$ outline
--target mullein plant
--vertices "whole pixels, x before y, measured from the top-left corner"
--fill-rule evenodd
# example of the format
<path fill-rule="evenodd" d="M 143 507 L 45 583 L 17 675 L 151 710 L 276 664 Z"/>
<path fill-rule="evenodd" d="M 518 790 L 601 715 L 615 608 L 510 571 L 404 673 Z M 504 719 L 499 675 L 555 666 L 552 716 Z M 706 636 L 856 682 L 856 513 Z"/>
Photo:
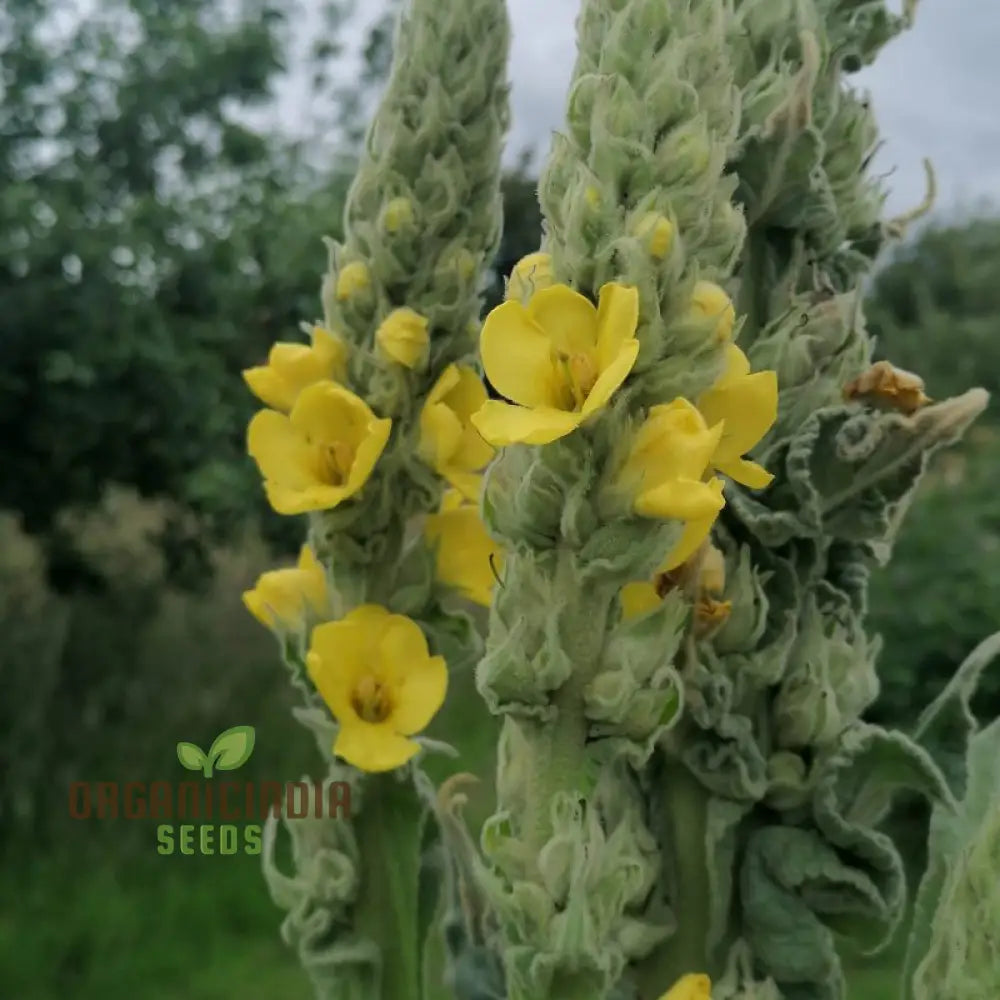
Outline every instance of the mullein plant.
<path fill-rule="evenodd" d="M 844 995 L 843 947 L 875 951 L 893 936 L 907 908 L 901 855 L 883 828 L 898 788 L 933 800 L 928 871 L 916 896 L 904 996 L 996 996 L 997 899 L 986 890 L 1000 842 L 996 725 L 979 730 L 969 700 L 1000 639 L 986 640 L 910 733 L 880 729 L 862 720 L 877 691 L 878 640 L 864 631 L 868 572 L 885 559 L 931 451 L 958 439 L 987 401 L 981 390 L 935 404 L 919 376 L 874 359 L 860 308 L 861 286 L 878 252 L 908 220 L 881 221 L 884 193 L 866 174 L 877 137 L 867 100 L 845 82 L 909 21 L 868 0 L 583 0 L 565 129 L 556 137 L 538 189 L 545 222 L 540 248 L 513 268 L 503 302 L 479 323 L 481 275 L 499 236 L 499 150 L 506 119 L 507 20 L 501 0 L 412 0 L 397 31 L 392 72 L 347 204 L 344 243 L 331 244 L 322 322 L 306 327 L 310 342 L 280 344 L 245 380 L 267 408 L 252 419 L 247 444 L 278 514 L 309 514 L 309 535 L 296 566 L 264 574 L 244 601 L 276 635 L 303 703 L 295 715 L 317 736 L 331 779 L 351 782 L 351 820 L 287 818 L 294 872 L 277 863 L 277 819 L 266 826 L 265 876 L 319 997 L 367 1000 L 836 1000 Z M 449 675 L 475 664 L 482 707 L 500 718 L 495 810 L 475 844 L 460 814 L 469 775 L 457 774 L 435 791 L 422 766 L 426 754 L 449 749 L 421 735 L 445 700 Z M 485 647 L 461 601 L 490 607 Z M 478 358 L 499 399 L 489 399 L 472 354 Z"/>

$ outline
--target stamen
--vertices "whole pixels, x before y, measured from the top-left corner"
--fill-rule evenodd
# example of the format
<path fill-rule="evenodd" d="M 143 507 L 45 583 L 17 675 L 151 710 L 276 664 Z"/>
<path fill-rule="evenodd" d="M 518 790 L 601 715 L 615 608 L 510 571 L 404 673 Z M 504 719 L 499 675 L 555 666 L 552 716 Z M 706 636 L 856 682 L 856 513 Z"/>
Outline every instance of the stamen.
<path fill-rule="evenodd" d="M 352 706 L 358 715 L 363 721 L 374 724 L 383 722 L 391 714 L 391 703 L 389 694 L 379 681 L 370 674 L 366 674 L 357 681 L 354 687 L 351 700 Z"/>

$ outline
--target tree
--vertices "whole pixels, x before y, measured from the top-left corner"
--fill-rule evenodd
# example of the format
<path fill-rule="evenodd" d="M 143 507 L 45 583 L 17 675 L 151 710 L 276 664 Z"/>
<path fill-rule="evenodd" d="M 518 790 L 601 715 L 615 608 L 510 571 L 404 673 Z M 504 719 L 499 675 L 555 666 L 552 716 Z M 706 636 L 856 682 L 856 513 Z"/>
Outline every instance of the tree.
<path fill-rule="evenodd" d="M 244 124 L 247 111 L 268 101 L 283 66 L 288 7 L 270 0 L 243 0 L 237 16 L 228 16 L 211 0 L 102 0 L 93 14 L 66 27 L 53 0 L 12 0 L 0 14 L 0 70 L 4 95 L 0 118 L 0 412 L 1 507 L 18 512 L 27 530 L 45 539 L 56 584 L 73 587 L 84 572 L 71 537 L 57 527 L 63 508 L 93 503 L 109 482 L 130 485 L 145 496 L 174 498 L 180 512 L 166 532 L 167 549 L 179 573 L 204 551 L 201 534 L 204 524 L 232 527 L 259 501 L 259 490 L 244 455 L 243 430 L 253 404 L 238 375 L 241 368 L 261 360 L 273 340 L 294 335 L 299 321 L 317 316 L 323 233 L 336 232 L 346 180 L 346 165 L 337 162 L 322 173 L 306 168 L 299 150 Z"/>

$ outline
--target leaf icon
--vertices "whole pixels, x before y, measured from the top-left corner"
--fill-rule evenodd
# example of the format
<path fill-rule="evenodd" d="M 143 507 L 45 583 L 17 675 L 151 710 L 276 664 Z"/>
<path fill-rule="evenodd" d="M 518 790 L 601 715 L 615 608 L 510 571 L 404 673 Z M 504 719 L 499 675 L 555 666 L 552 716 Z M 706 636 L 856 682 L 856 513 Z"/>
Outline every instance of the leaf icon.
<path fill-rule="evenodd" d="M 202 750 L 195 744 L 188 742 L 179 742 L 176 747 L 178 759 L 182 766 L 189 770 L 198 771 L 202 771 L 208 763 L 208 759 Z"/>
<path fill-rule="evenodd" d="M 208 757 L 217 770 L 235 770 L 244 764 L 252 754 L 255 743 L 255 728 L 246 724 L 228 729 L 216 737 L 209 752 Z"/>

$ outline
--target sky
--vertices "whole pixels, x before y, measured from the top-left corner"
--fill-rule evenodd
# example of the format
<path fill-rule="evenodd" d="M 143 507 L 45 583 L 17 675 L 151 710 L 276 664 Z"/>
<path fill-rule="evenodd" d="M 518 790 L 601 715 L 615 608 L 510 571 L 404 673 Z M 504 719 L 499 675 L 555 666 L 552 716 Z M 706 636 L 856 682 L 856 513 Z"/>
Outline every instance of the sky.
<path fill-rule="evenodd" d="M 938 179 L 938 212 L 971 212 L 985 199 L 1000 205 L 1000 0 L 920 0 L 915 26 L 884 48 L 875 65 L 852 78 L 856 86 L 870 92 L 884 142 L 872 169 L 889 174 L 887 213 L 897 214 L 921 202 L 926 187 L 922 159 L 931 158 Z M 531 148 L 544 157 L 552 132 L 560 127 L 574 55 L 574 23 L 580 0 L 508 0 L 512 29 L 510 75 L 512 86 L 512 124 L 506 156 L 512 164 L 522 149 Z M 350 51 L 381 6 L 376 0 L 360 0 L 360 15 L 348 24 L 343 39 Z M 286 94 L 285 102 L 291 108 L 296 100 Z M 898 11 L 901 0 L 888 0 Z"/>

